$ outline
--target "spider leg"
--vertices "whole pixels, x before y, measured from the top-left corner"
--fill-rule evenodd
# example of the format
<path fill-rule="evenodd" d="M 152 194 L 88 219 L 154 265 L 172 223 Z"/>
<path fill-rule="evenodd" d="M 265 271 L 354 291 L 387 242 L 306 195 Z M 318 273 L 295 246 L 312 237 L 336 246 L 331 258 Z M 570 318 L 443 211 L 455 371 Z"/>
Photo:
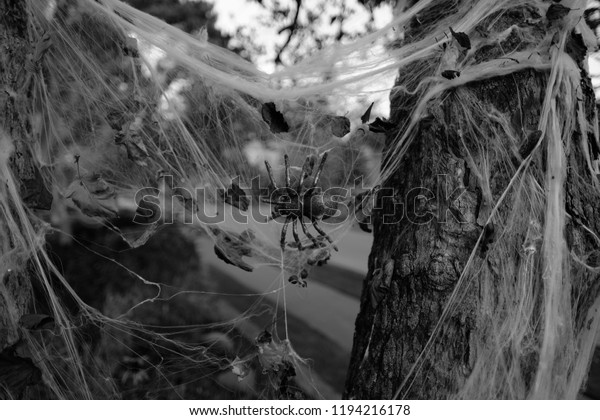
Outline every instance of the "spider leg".
<path fill-rule="evenodd" d="M 326 151 L 323 155 L 316 173 L 314 178 L 312 187 L 314 188 L 317 184 L 319 178 L 322 171 L 327 158 L 328 154 Z"/>
<path fill-rule="evenodd" d="M 290 182 L 289 163 L 289 158 L 287 154 L 284 155 L 285 171 L 285 178 L 286 188 L 290 188 Z"/>
<path fill-rule="evenodd" d="M 312 157 L 308 156 L 307 157 L 304 164 L 303 164 L 301 173 L 300 180 L 297 186 L 297 192 L 300 196 L 301 192 L 302 186 L 307 176 L 309 176 L 312 171 L 313 167 L 311 164 L 311 158 Z M 308 170 L 310 173 L 307 172 Z"/>
<path fill-rule="evenodd" d="M 333 243 L 333 241 L 329 236 L 318 224 L 317 220 L 312 220 L 312 224 L 317 231 L 321 235 L 327 239 L 327 241 L 331 243 L 333 248 L 337 251 L 339 251 L 338 250 L 337 246 Z"/>
<path fill-rule="evenodd" d="M 293 219 L 292 224 L 292 230 L 293 236 L 299 250 L 302 251 L 303 249 L 300 239 L 298 235 L 297 226 L 297 219 Z"/>
<path fill-rule="evenodd" d="M 300 217 L 299 220 L 300 220 L 300 224 L 304 233 L 313 243 L 316 248 L 318 248 L 321 246 L 320 245 L 316 239 L 315 237 L 310 234 L 306 225 L 302 217 Z"/>
<path fill-rule="evenodd" d="M 288 216 L 285 221 L 284 226 L 283 224 L 282 230 L 280 244 L 282 251 L 286 250 L 285 249 L 285 243 L 287 232 L 288 226 L 290 222 L 291 218 L 291 217 Z"/>
<path fill-rule="evenodd" d="M 270 185 L 275 191 L 278 188 L 273 176 L 272 168 L 268 161 L 265 160 L 265 165 L 268 175 L 270 181 Z M 272 196 L 272 193 L 271 196 L 267 197 L 261 197 L 260 200 L 267 203 L 272 204 L 277 204 L 277 203 L 271 200 Z M 267 218 L 267 222 L 268 222 L 275 219 L 280 216 L 279 214 L 274 211 L 273 211 L 270 217 Z"/>
<path fill-rule="evenodd" d="M 265 161 L 265 164 L 269 178 L 271 184 L 274 189 L 277 189 L 277 186 L 274 180 L 274 179 L 271 166 L 268 161 Z"/>

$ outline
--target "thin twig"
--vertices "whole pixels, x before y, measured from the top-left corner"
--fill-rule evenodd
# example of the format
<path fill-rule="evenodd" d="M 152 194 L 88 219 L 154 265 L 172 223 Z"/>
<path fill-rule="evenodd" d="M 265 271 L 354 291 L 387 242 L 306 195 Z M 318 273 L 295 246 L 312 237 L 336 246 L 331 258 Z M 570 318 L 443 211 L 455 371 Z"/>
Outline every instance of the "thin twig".
<path fill-rule="evenodd" d="M 298 26 L 298 21 L 299 13 L 301 8 L 302 0 L 296 0 L 297 7 L 292 23 L 281 29 L 277 32 L 280 34 L 289 29 L 288 37 L 286 41 L 280 49 L 275 59 L 275 64 L 280 64 L 282 63 L 281 59 L 281 55 L 285 49 L 289 44 Z"/>

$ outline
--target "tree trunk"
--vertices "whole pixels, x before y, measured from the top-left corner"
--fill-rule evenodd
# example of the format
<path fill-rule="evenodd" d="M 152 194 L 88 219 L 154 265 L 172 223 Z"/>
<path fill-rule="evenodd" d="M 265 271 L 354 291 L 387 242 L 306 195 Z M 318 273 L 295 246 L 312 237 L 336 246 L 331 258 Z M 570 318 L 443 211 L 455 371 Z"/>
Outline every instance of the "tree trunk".
<path fill-rule="evenodd" d="M 11 212 L 14 221 L 18 222 L 17 208 L 21 203 L 15 203 L 8 190 L 6 177 L 10 177 L 16 180 L 20 198 L 29 209 L 49 209 L 50 201 L 39 172 L 36 167 L 29 149 L 28 120 L 31 108 L 30 95 L 26 62 L 32 50 L 28 33 L 28 20 L 24 0 L 0 0 L 0 96 L 0 145 L 4 154 L 7 149 L 12 151 L 7 162 L 0 158 L 0 180 L 3 184 L 0 190 L 6 211 Z M 0 353 L 20 339 L 17 324 L 21 315 L 28 311 L 30 303 L 31 287 L 25 262 L 21 267 L 14 264 L 4 265 L 11 260 L 9 256 L 18 241 L 13 237 L 15 226 L 10 227 L 6 217 L 0 217 L 0 258 L 0 270 L 2 268 L 0 288 Z"/>
<path fill-rule="evenodd" d="M 491 240 L 492 224 L 485 228 L 491 206 L 473 168 L 486 167 L 493 204 L 499 200 L 520 162 L 508 171 L 505 163 L 484 150 L 515 149 L 508 139 L 496 136 L 474 138 L 461 130 L 466 117 L 460 110 L 465 101 L 481 104 L 482 109 L 497 110 L 503 118 L 514 123 L 514 130 L 532 131 L 537 128 L 550 72 L 524 70 L 508 75 L 471 83 L 455 88 L 428 106 L 430 114 L 418 124 L 415 137 L 397 168 L 381 187 L 392 192 L 387 199 L 379 193 L 380 208 L 374 215 L 374 243 L 369 260 L 369 271 L 363 285 L 360 312 L 357 318 L 350 366 L 344 397 L 352 399 L 387 399 L 395 397 L 414 399 L 465 397 L 525 398 L 534 394 L 541 344 L 516 353 L 505 352 L 507 365 L 520 367 L 512 374 L 522 377 L 523 388 L 508 391 L 498 384 L 496 395 L 462 392 L 466 384 L 473 384 L 475 367 L 487 363 L 478 352 L 477 337 L 500 338 L 488 336 L 490 319 L 518 309 L 509 302 L 502 302 L 504 288 L 511 287 L 511 279 L 529 256 L 521 252 L 529 234 L 527 221 L 511 221 L 512 231 L 502 233 L 502 252 L 496 250 Z M 583 144 L 581 134 L 576 131 L 571 134 L 571 144 L 564 144 L 567 162 L 565 193 L 566 226 L 563 238 L 571 255 L 588 255 L 588 265 L 598 266 L 597 244 L 587 230 L 600 234 L 600 211 L 595 203 L 600 203 L 600 192 L 595 188 L 585 155 L 587 146 L 597 160 L 597 144 L 592 136 L 589 144 Z M 576 263 L 570 269 L 574 338 L 593 324 L 588 314 L 600 293 L 600 283 L 597 271 L 581 269 Z M 392 122 L 407 121 L 418 99 L 415 95 L 399 94 L 391 98 Z M 498 22 L 500 29 L 534 24 L 531 10 L 524 8 L 518 12 L 505 14 Z M 582 77 L 583 107 L 587 121 L 595 121 L 594 91 L 579 61 Z M 519 39 L 517 30 L 496 48 L 486 51 L 484 59 L 499 58 L 519 44 L 525 50 L 528 40 Z M 520 203 L 518 188 L 513 187 L 498 210 L 498 219 L 506 221 L 512 213 L 512 203 Z M 457 285 L 484 228 L 488 229 L 473 256 L 472 264 L 480 268 Z M 543 284 L 538 277 L 535 286 L 535 315 L 543 310 Z M 545 173 L 548 163 L 540 146 L 531 162 Z M 391 152 L 402 135 L 397 130 L 387 136 L 386 149 Z M 570 33 L 566 51 L 579 44 L 578 38 Z M 554 389 L 547 395 L 556 398 L 566 397 L 567 391 Z M 502 375 L 489 368 L 490 383 Z M 541 263 L 539 252 L 534 255 L 537 268 Z M 413 34 L 418 38 L 420 28 L 412 28 Z M 451 300 L 450 312 L 443 312 Z M 388 155 L 383 164 L 394 158 Z M 495 226 L 496 233 L 503 227 Z"/>

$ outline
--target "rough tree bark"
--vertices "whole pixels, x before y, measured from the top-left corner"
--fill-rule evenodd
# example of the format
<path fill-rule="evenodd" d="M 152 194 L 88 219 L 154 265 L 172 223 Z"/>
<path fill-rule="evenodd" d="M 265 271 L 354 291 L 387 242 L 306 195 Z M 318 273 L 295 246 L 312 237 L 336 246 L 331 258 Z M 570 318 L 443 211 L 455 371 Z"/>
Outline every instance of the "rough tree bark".
<path fill-rule="evenodd" d="M 0 0 L 0 134 L 3 143 L 10 142 L 14 151 L 9 159 L 9 170 L 18 183 L 21 198 L 29 209 L 49 209 L 50 201 L 39 172 L 35 166 L 29 148 L 30 139 L 28 121 L 31 107 L 25 63 L 32 49 L 28 33 L 28 19 L 24 0 Z M 31 286 L 27 264 L 18 270 L 14 269 L 8 272 L 0 273 L 0 363 L 0 382 L 10 390 L 12 382 L 19 382 L 18 374 L 9 363 L 4 363 L 13 356 L 11 349 L 20 339 L 18 323 L 21 316 L 29 311 L 31 302 Z M 10 247 L 14 245 L 4 218 L 0 217 L 0 233 L 3 237 L 0 244 Z M 0 249 L 0 254 L 8 253 L 11 249 Z M 0 171 L 0 182 L 6 182 Z"/>
<path fill-rule="evenodd" d="M 27 19 L 23 5 L 21 1 L 0 0 L 0 7 L 2 18 L 2 23 L 0 27 L 0 49 L 1 53 L 0 78 L 3 89 L 0 93 L 0 108 L 2 117 L 1 128 L 12 139 L 24 139 L 23 121 L 19 113 L 15 94 L 19 89 L 16 83 L 18 71 L 24 67 L 25 57 L 22 52 L 27 44 Z M 29 288 L 25 281 L 19 276 L 2 273 L 2 283 L 0 287 L 0 351 L 13 344 L 19 338 L 13 322 L 14 310 L 21 311 L 27 307 L 29 298 Z M 22 147 L 18 147 L 19 142 L 14 142 L 15 152 L 10 159 L 11 168 L 19 175 L 28 173 L 28 161 Z M 10 302 L 16 302 L 16 308 L 10 308 Z M 8 229 L 2 226 L 2 234 L 7 233 Z M 5 220 L 0 220 L 3 225 Z"/>
<path fill-rule="evenodd" d="M 425 346 L 438 320 L 483 227 L 477 223 L 482 197 L 481 188 L 464 174 L 469 172 L 464 148 L 450 121 L 456 97 L 449 94 L 437 112 L 444 117 L 419 125 L 417 136 L 395 172 L 382 187 L 392 189 L 394 198 L 405 204 L 403 218 L 392 223 L 383 224 L 384 215 L 395 214 L 394 200 L 384 200 L 381 204 L 383 208 L 374 214 L 374 243 L 369 260 L 369 271 L 363 285 L 360 312 L 357 318 L 351 359 L 344 397 L 352 399 L 387 399 L 392 398 Z M 415 377 L 407 397 L 411 399 L 447 398 L 455 395 L 470 374 L 470 335 L 478 328 L 478 315 L 481 303 L 478 298 L 478 288 L 495 286 L 474 284 L 468 289 L 460 304 L 442 328 L 427 360 Z M 566 236 L 569 249 L 580 255 L 592 252 L 596 246 L 583 232 L 583 225 L 590 227 L 595 233 L 600 233 L 600 209 L 592 204 L 600 202 L 600 193 L 591 187 L 590 176 L 577 133 L 573 133 L 573 141 L 569 148 L 566 193 L 567 221 Z M 517 113 L 523 112 L 522 124 L 531 130 L 537 127 L 548 74 L 529 70 L 506 76 L 469 84 L 460 88 L 468 90 L 480 100 L 493 106 L 514 121 Z M 414 198 L 408 191 L 424 188 L 436 192 L 441 182 L 447 183 L 449 191 L 462 186 L 467 190 L 460 198 L 458 211 L 466 223 L 457 223 L 450 217 L 447 223 L 439 223 L 434 219 L 424 224 L 413 223 L 431 209 L 449 209 L 455 197 L 438 196 L 426 202 L 428 207 L 411 205 Z M 584 321 L 588 310 L 600 292 L 599 274 L 578 272 L 572 293 L 575 297 L 576 329 L 587 328 Z M 406 121 L 417 99 L 404 94 L 391 98 L 392 121 Z M 509 182 L 498 162 L 491 162 L 490 183 L 495 201 Z M 594 93 L 588 76 L 582 68 L 583 80 L 581 87 L 584 95 L 588 121 L 593 121 Z M 516 31 L 497 48 L 486 52 L 489 57 L 501 57 L 521 42 Z M 526 9 L 522 13 L 506 14 L 498 24 L 504 27 L 528 25 Z M 523 362 L 523 376 L 530 382 L 536 369 L 537 354 Z M 386 149 L 392 151 L 398 130 L 387 136 Z M 384 294 L 379 303 L 374 305 L 373 293 L 379 289 Z M 413 29 L 413 37 L 426 30 L 426 22 Z M 515 249 L 521 249 L 523 238 L 515 234 Z M 518 98 L 532 106 L 521 110 Z M 511 255 L 516 266 L 520 254 Z M 499 264 L 493 260 L 488 264 Z"/>

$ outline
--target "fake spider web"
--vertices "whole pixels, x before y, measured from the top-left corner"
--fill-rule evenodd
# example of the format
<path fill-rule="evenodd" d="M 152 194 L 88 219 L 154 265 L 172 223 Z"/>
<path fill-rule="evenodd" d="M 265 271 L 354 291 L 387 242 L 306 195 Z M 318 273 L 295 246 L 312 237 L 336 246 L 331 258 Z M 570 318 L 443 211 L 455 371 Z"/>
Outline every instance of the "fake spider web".
<path fill-rule="evenodd" d="M 541 21 L 553 28 L 547 35 L 496 26 L 503 13 L 524 7 L 521 1 L 466 1 L 414 39 L 403 39 L 402 30 L 418 15 L 423 21 L 434 2 L 422 0 L 398 15 L 389 25 L 354 42 L 329 48 L 269 76 L 234 54 L 209 43 L 204 33 L 192 37 L 116 0 L 61 2 L 28 1 L 30 38 L 37 44 L 28 61 L 26 87 L 31 89 L 31 152 L 53 197 L 53 213 L 73 213 L 102 222 L 134 248 L 142 245 L 168 224 L 175 223 L 212 240 L 218 258 L 247 272 L 268 265 L 280 270 L 271 293 L 276 293 L 285 315 L 286 287 L 310 286 L 311 269 L 331 256 L 340 237 L 357 223 L 356 212 L 368 204 L 372 188 L 387 181 L 397 169 L 423 118 L 440 118 L 433 104 L 452 88 L 465 96 L 455 116 L 470 155 L 497 156 L 513 172 L 509 187 L 514 212 L 500 216 L 498 210 L 506 196 L 491 197 L 488 166 L 473 167 L 490 208 L 484 226 L 494 219 L 504 232 L 527 231 L 525 251 L 534 256 L 526 260 L 513 285 L 506 285 L 503 298 L 516 301 L 531 314 L 535 299 L 518 293 L 530 289 L 534 277 L 547 282 L 544 318 L 547 326 L 560 317 L 562 326 L 571 322 L 568 267 L 576 264 L 562 246 L 564 170 L 560 140 L 570 128 L 579 127 L 583 142 L 597 142 L 597 128 L 589 129 L 584 118 L 559 120 L 578 107 L 580 75 L 573 60 L 565 51 L 566 34 L 575 27 L 590 45 L 590 33 L 581 18 L 583 7 L 550 11 L 548 4 L 531 2 Z M 62 329 L 64 348 L 73 366 L 45 363 L 44 377 L 59 397 L 93 397 L 101 383 L 89 383 L 85 357 L 76 348 L 81 339 L 72 327 L 76 322 L 52 289 L 50 275 L 63 279 L 41 246 L 45 233 L 59 229 L 37 219 L 31 223 L 7 165 L 13 140 L 4 135 L 1 145 L 3 229 L 12 240 L 2 239 L 1 271 L 19 271 L 30 259 L 52 304 L 53 318 Z M 504 367 L 503 349 L 488 338 L 522 334 L 513 351 L 515 362 L 537 342 L 543 342 L 542 364 L 561 371 L 560 395 L 573 395 L 583 378 L 585 361 L 593 343 L 593 333 L 572 338 L 563 326 L 541 333 L 507 308 L 505 318 L 490 321 L 488 334 L 477 338 L 478 355 L 471 378 L 458 395 L 467 397 L 520 396 L 524 385 L 514 365 Z M 208 346 L 187 344 L 155 331 L 151 327 L 102 314 L 71 293 L 83 317 L 118 332 L 127 333 L 143 341 L 157 340 L 178 355 L 177 370 L 191 365 L 230 371 L 244 381 L 256 360 L 273 390 L 279 391 L 304 363 L 286 336 L 262 332 L 248 353 L 218 355 Z M 550 75 L 539 123 L 520 133 L 503 112 L 486 110 L 459 87 L 469 83 L 515 73 L 528 68 Z M 299 229 L 300 250 L 291 229 L 280 246 L 283 217 L 268 221 L 273 209 L 259 197 L 274 197 L 266 168 L 271 165 L 275 184 L 286 185 L 285 155 L 289 158 L 290 187 L 296 188 L 303 172 L 313 174 L 326 153 L 327 158 L 316 186 L 336 197 L 336 215 L 321 221 L 319 209 L 306 210 L 307 219 L 315 216 L 326 236 L 307 223 L 309 235 Z M 400 68 L 400 78 L 391 95 L 402 93 L 419 94 L 419 99 L 381 169 L 369 167 L 365 152 L 380 153 L 385 134 L 394 125 L 369 107 L 376 95 L 369 86 L 385 75 L 395 76 Z M 460 300 L 461 289 L 473 275 L 491 275 L 471 259 L 463 270 L 454 295 L 444 310 L 445 317 Z M 177 294 L 134 273 L 129 273 L 158 291 L 154 296 L 141 298 L 131 309 L 171 299 Z M 524 135 L 533 141 L 516 165 L 511 151 L 496 148 L 494 138 L 508 138 L 517 146 Z M 517 30 L 522 44 L 500 57 L 475 54 L 513 36 Z M 550 178 L 528 158 L 544 139 L 554 147 L 547 147 Z M 225 325 L 233 333 L 235 324 L 254 316 L 255 307 Z M 536 380 L 541 384 L 557 380 L 540 369 Z M 535 396 L 555 395 L 549 385 L 540 385 Z M 135 228 L 118 226 L 118 218 L 135 219 Z M 596 174 L 598 164 L 588 154 L 587 170 Z M 484 380 L 492 362 L 498 368 L 491 381 Z M 68 390 L 62 385 L 67 374 L 76 385 Z M 413 369 L 419 370 L 427 356 L 428 346 Z M 446 318 L 442 317 L 430 340 L 434 341 Z M 28 345 L 43 353 L 32 335 Z M 489 34 L 474 33 L 484 25 Z M 496 242 L 496 250 L 501 253 L 503 241 Z M 583 269 L 598 269 L 587 261 Z M 541 193 L 540 178 L 549 197 Z M 169 368 L 153 365 L 161 373 Z M 407 381 L 397 393 L 411 386 Z"/>

